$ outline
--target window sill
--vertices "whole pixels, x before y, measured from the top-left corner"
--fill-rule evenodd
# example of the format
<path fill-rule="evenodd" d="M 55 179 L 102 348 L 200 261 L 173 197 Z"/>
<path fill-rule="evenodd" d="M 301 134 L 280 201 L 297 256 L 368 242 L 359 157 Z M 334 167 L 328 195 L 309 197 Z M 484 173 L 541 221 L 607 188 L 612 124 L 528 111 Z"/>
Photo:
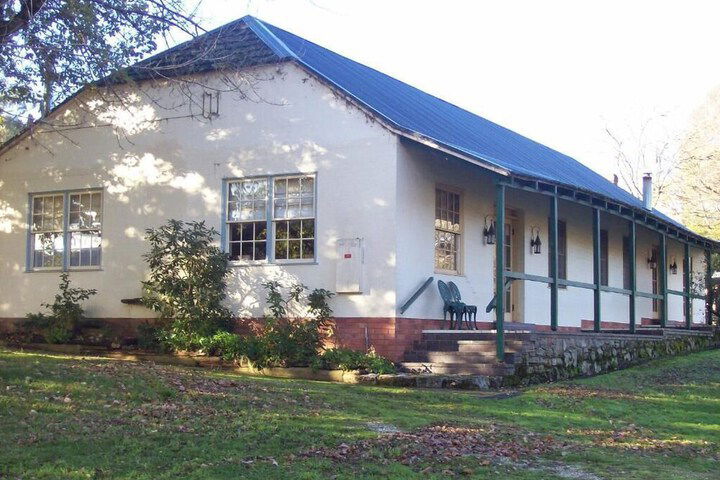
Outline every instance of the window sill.
<path fill-rule="evenodd" d="M 304 265 L 318 265 L 318 262 L 313 260 L 306 261 L 286 261 L 264 262 L 229 262 L 229 266 L 232 268 L 263 267 L 283 266 Z"/>
<path fill-rule="evenodd" d="M 463 277 L 465 276 L 461 273 L 456 271 L 443 270 L 435 269 L 434 272 L 435 274 L 459 277 Z"/>
<path fill-rule="evenodd" d="M 69 273 L 76 272 L 96 272 L 103 271 L 103 268 L 85 268 L 78 267 L 74 268 L 65 269 L 61 268 L 46 268 L 26 269 L 23 273 L 61 273 L 65 272 Z"/>

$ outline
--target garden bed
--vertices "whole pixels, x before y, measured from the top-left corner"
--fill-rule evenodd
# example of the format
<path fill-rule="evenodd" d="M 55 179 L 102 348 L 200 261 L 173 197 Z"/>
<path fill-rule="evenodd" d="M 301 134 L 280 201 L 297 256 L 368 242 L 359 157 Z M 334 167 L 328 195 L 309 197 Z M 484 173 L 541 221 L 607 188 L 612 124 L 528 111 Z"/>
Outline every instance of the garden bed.
<path fill-rule="evenodd" d="M 4 345 L 9 347 L 35 351 L 75 355 L 83 355 L 135 362 L 152 362 L 163 365 L 171 365 L 228 370 L 242 375 L 280 378 L 299 379 L 392 387 L 473 390 L 485 390 L 501 387 L 500 378 L 470 375 L 413 374 L 409 373 L 383 374 L 363 373 L 359 371 L 349 371 L 338 369 L 329 370 L 315 369 L 308 367 L 269 367 L 260 369 L 249 365 L 240 365 L 224 361 L 219 357 L 186 353 L 164 354 L 135 350 L 109 349 L 105 347 L 74 344 L 53 344 L 31 343 L 20 345 Z"/>
<path fill-rule="evenodd" d="M 371 376 L 376 377 L 379 375 L 364 375 L 356 371 L 332 370 L 316 370 L 309 367 L 269 367 L 261 369 L 246 365 L 238 365 L 234 363 L 224 361 L 219 357 L 185 353 L 165 354 L 135 350 L 111 350 L 105 347 L 70 344 L 52 344 L 32 343 L 12 347 L 27 350 L 76 355 L 85 355 L 125 361 L 142 362 L 153 362 L 158 364 L 223 369 L 246 375 L 326 381 L 349 383 L 374 383 L 370 380 L 363 382 L 359 381 L 358 377 Z"/>

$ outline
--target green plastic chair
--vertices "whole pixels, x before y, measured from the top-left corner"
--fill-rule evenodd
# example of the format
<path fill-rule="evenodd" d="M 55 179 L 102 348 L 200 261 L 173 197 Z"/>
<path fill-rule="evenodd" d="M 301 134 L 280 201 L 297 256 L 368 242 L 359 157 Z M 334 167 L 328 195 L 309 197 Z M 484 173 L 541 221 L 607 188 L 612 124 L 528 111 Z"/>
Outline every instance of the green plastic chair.
<path fill-rule="evenodd" d="M 438 280 L 438 287 L 439 293 L 444 303 L 443 308 L 443 320 L 446 320 L 448 313 L 450 317 L 450 328 L 451 330 L 455 328 L 462 329 L 462 319 L 465 312 L 465 303 L 455 301 L 450 288 L 444 281 Z"/>
<path fill-rule="evenodd" d="M 468 305 L 462 302 L 461 294 L 457 286 L 454 282 L 450 281 L 448 284 L 449 289 L 454 302 L 464 305 L 464 309 L 463 316 L 467 325 L 468 329 L 478 329 L 476 319 L 478 307 L 474 305 Z"/>

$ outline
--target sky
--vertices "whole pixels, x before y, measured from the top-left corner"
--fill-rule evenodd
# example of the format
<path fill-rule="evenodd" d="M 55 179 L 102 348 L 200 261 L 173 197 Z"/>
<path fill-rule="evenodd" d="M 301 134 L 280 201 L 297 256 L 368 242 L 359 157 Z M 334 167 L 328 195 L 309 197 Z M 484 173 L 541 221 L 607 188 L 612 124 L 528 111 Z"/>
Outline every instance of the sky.
<path fill-rule="evenodd" d="M 616 172 L 613 146 L 604 129 L 609 128 L 625 139 L 633 139 L 641 124 L 649 119 L 662 126 L 657 135 L 678 136 L 686 126 L 691 113 L 703 102 L 711 89 L 720 85 L 720 27 L 720 1 L 677 1 L 559 1 L 365 0 L 203 0 L 198 13 L 203 25 L 209 29 L 250 14 L 399 79 L 569 155 L 609 178 Z"/>

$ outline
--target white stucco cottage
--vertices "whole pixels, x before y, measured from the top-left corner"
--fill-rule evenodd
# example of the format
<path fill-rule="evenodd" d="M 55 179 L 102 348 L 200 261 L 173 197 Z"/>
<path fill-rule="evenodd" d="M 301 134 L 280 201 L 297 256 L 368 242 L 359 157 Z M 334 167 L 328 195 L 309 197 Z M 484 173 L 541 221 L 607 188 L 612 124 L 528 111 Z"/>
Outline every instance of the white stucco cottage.
<path fill-rule="evenodd" d="M 694 327 L 705 323 L 706 254 L 719 245 L 693 233 L 569 157 L 367 67 L 254 18 L 245 17 L 129 68 L 130 84 L 104 82 L 82 90 L 39 123 L 7 142 L 0 151 L 0 322 L 8 326 L 52 298 L 60 271 L 71 270 L 73 282 L 100 291 L 87 305 L 87 315 L 129 327 L 153 315 L 145 308 L 120 301 L 140 296 L 145 269 L 143 231 L 171 219 L 202 220 L 217 229 L 234 265 L 229 283 L 229 306 L 241 319 L 264 315 L 262 281 L 273 278 L 339 292 L 333 300 L 338 341 L 360 349 L 370 345 L 397 360 L 424 329 L 443 328 L 443 303 L 433 281 L 455 281 L 466 303 L 479 305 L 479 326 L 492 329 L 500 323 L 520 323 L 548 330 L 619 329 L 631 332 L 643 325 Z M 485 307 L 505 283 L 504 301 L 488 313 Z M 166 79 L 156 76 L 167 65 Z"/>

